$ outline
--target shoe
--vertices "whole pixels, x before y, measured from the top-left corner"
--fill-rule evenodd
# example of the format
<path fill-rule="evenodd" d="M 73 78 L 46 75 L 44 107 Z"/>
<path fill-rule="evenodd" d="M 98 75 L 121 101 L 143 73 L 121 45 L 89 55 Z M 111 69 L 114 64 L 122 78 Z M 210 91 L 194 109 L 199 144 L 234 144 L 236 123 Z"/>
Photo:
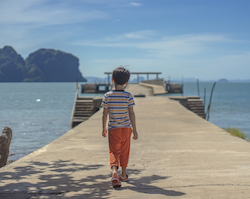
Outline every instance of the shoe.
<path fill-rule="evenodd" d="M 111 180 L 113 188 L 117 188 L 121 187 L 121 183 L 119 179 L 116 177 L 112 177 Z"/>
<path fill-rule="evenodd" d="M 125 179 L 124 179 L 120 176 L 122 175 L 117 176 L 119 177 L 120 181 L 127 182 L 128 180 L 128 176 L 127 174 Z"/>

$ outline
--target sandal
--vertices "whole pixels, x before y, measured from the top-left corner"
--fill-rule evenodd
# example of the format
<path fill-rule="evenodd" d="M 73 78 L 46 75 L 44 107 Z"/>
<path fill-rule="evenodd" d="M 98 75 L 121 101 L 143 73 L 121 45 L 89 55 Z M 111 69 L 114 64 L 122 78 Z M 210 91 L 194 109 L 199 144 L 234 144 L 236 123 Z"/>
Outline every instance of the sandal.
<path fill-rule="evenodd" d="M 119 177 L 120 181 L 127 182 L 128 180 L 128 175 L 126 173 L 126 178 L 123 179 L 121 176 L 121 174 L 117 177 Z"/>
<path fill-rule="evenodd" d="M 116 177 L 112 177 L 111 180 L 113 188 L 117 188 L 121 187 L 121 183 L 119 179 Z"/>

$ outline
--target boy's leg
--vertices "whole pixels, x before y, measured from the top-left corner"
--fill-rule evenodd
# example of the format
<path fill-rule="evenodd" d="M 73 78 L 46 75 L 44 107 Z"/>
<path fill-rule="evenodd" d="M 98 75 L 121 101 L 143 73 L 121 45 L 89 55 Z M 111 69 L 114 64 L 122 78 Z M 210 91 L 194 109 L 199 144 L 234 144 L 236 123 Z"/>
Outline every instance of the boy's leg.
<path fill-rule="evenodd" d="M 122 167 L 121 177 L 122 179 L 126 179 L 126 167 Z"/>
<path fill-rule="evenodd" d="M 112 186 L 115 188 L 117 188 L 121 186 L 121 183 L 117 175 L 117 171 L 119 167 L 120 163 L 120 149 L 121 143 L 119 133 L 120 135 L 120 133 L 119 129 L 115 129 L 110 131 L 109 132 L 109 139 L 110 157 L 110 164 L 112 172 L 112 179 L 111 177 Z"/>
<path fill-rule="evenodd" d="M 131 138 L 132 130 L 131 128 L 122 128 L 122 139 L 121 148 L 120 161 L 120 165 L 122 168 L 121 178 L 124 179 L 126 178 L 126 170 L 128 163 L 129 159 L 130 147 L 130 142 Z"/>
<path fill-rule="evenodd" d="M 112 173 L 112 177 L 117 177 L 117 166 L 113 166 L 111 167 Z"/>
<path fill-rule="evenodd" d="M 115 167 L 117 171 L 118 170 L 120 163 L 121 144 L 121 142 L 119 128 L 111 130 L 110 130 L 108 135 L 109 139 L 110 158 L 110 166 L 112 170 L 112 174 L 113 172 L 113 167 Z"/>
<path fill-rule="evenodd" d="M 117 175 L 117 166 L 114 166 L 110 169 L 112 169 L 112 179 L 111 177 L 112 186 L 115 188 L 121 187 L 121 183 Z"/>

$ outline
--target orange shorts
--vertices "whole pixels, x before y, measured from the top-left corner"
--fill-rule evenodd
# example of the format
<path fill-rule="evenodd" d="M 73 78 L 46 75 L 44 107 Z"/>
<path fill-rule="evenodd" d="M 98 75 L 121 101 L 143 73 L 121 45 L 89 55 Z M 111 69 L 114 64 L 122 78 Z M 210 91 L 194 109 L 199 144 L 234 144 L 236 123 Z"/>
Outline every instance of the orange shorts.
<path fill-rule="evenodd" d="M 109 134 L 109 139 L 110 159 L 110 166 L 117 166 L 117 170 L 119 167 L 119 166 L 123 167 L 127 167 L 128 162 L 129 158 L 130 148 L 130 142 L 131 138 L 132 130 L 131 128 L 117 128 L 110 130 L 108 136 Z"/>

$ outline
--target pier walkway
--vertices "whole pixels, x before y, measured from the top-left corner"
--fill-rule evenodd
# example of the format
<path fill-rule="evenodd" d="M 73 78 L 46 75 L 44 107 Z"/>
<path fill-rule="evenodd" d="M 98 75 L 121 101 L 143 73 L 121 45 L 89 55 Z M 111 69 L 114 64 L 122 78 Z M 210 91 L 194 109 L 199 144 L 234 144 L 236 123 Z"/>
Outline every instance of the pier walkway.
<path fill-rule="evenodd" d="M 146 98 L 135 98 L 136 105 L 135 109 L 139 139 L 131 142 L 131 149 L 130 162 L 128 168 L 129 182 L 122 183 L 122 187 L 118 189 L 113 189 L 110 182 L 111 176 L 109 165 L 108 139 L 101 136 L 101 123 L 102 111 L 97 112 L 88 120 L 80 124 L 53 142 L 25 157 L 0 169 L 0 199 L 55 198 L 122 198 L 126 199 L 145 198 L 165 198 L 212 199 L 241 199 L 250 198 L 250 143 L 239 138 L 230 135 L 220 128 L 208 122 L 182 106 L 179 102 L 163 97 L 150 96 L 146 94 Z M 128 90 L 137 93 L 137 88 L 129 85 Z"/>

